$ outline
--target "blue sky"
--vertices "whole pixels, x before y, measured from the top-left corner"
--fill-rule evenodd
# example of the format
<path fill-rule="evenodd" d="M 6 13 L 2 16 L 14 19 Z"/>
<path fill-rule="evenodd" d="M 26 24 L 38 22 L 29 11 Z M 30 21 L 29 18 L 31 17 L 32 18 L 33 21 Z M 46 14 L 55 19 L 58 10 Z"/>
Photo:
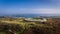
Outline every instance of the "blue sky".
<path fill-rule="evenodd" d="M 0 0 L 0 14 L 60 14 L 60 0 Z"/>

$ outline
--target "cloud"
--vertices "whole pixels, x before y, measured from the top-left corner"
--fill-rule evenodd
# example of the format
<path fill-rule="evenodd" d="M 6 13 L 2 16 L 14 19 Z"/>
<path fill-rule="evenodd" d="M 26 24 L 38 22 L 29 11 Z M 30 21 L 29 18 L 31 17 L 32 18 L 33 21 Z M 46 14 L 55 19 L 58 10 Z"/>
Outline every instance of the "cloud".
<path fill-rule="evenodd" d="M 27 9 L 23 8 L 25 9 L 21 9 L 19 10 L 23 12 L 21 13 L 32 13 L 41 14 L 39 13 L 44 14 L 60 14 L 60 9 L 49 9 L 43 8 L 31 9 Z"/>
<path fill-rule="evenodd" d="M 30 13 L 30 14 L 60 14 L 60 9 L 57 9 L 57 8 L 53 9 L 53 8 L 20 8 L 20 9 L 14 9 L 12 8 L 12 9 L 5 9 L 5 10 L 0 10 L 3 11 L 4 13 L 8 13 L 8 14 L 29 14 Z M 5 12 L 4 11 L 5 11 Z"/>

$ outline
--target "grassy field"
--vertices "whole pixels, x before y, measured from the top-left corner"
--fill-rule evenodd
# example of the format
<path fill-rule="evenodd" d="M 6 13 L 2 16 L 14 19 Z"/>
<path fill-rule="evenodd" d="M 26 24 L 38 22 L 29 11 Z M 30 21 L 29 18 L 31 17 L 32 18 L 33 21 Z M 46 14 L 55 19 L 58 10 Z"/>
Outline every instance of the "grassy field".
<path fill-rule="evenodd" d="M 60 34 L 60 21 L 58 20 L 50 19 L 46 22 L 41 22 L 43 23 L 39 22 L 27 22 L 23 20 L 25 19 L 15 18 L 0 18 L 0 34 Z"/>

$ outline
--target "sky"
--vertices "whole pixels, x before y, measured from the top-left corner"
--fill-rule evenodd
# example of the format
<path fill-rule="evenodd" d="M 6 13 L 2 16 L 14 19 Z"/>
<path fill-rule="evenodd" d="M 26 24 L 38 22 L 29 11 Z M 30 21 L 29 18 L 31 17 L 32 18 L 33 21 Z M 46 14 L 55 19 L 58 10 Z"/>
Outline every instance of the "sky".
<path fill-rule="evenodd" d="M 60 0 L 0 0 L 0 14 L 60 14 Z"/>

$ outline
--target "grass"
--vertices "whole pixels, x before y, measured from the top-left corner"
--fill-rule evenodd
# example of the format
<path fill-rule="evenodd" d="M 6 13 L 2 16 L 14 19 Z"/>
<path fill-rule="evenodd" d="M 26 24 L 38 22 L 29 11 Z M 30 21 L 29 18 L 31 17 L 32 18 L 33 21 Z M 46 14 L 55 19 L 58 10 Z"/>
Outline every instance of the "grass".
<path fill-rule="evenodd" d="M 5 34 L 5 32 L 0 32 L 0 34 Z"/>
<path fill-rule="evenodd" d="M 18 19 L 14 19 L 10 20 L 12 19 L 7 19 L 7 17 L 5 21 L 5 19 L 6 18 L 2 19 L 0 21 L 0 30 L 2 30 L 2 32 L 0 32 L 0 34 L 7 34 L 4 32 L 7 32 L 9 34 L 11 34 L 9 33 L 10 31 L 9 30 L 13 31 L 11 33 L 23 34 L 36 34 L 34 33 L 39 34 L 54 34 L 56 30 L 54 28 L 52 25 L 44 24 L 43 24 L 39 22 L 27 22 L 23 20 L 21 21 Z M 59 33 L 58 30 L 57 32 Z M 6 25 L 7 25 L 7 26 L 6 27 Z M 57 29 L 57 28 L 56 27 L 56 29 Z M 7 31 L 6 30 L 7 28 Z M 57 33 L 56 32 L 56 34 L 57 34 Z"/>

